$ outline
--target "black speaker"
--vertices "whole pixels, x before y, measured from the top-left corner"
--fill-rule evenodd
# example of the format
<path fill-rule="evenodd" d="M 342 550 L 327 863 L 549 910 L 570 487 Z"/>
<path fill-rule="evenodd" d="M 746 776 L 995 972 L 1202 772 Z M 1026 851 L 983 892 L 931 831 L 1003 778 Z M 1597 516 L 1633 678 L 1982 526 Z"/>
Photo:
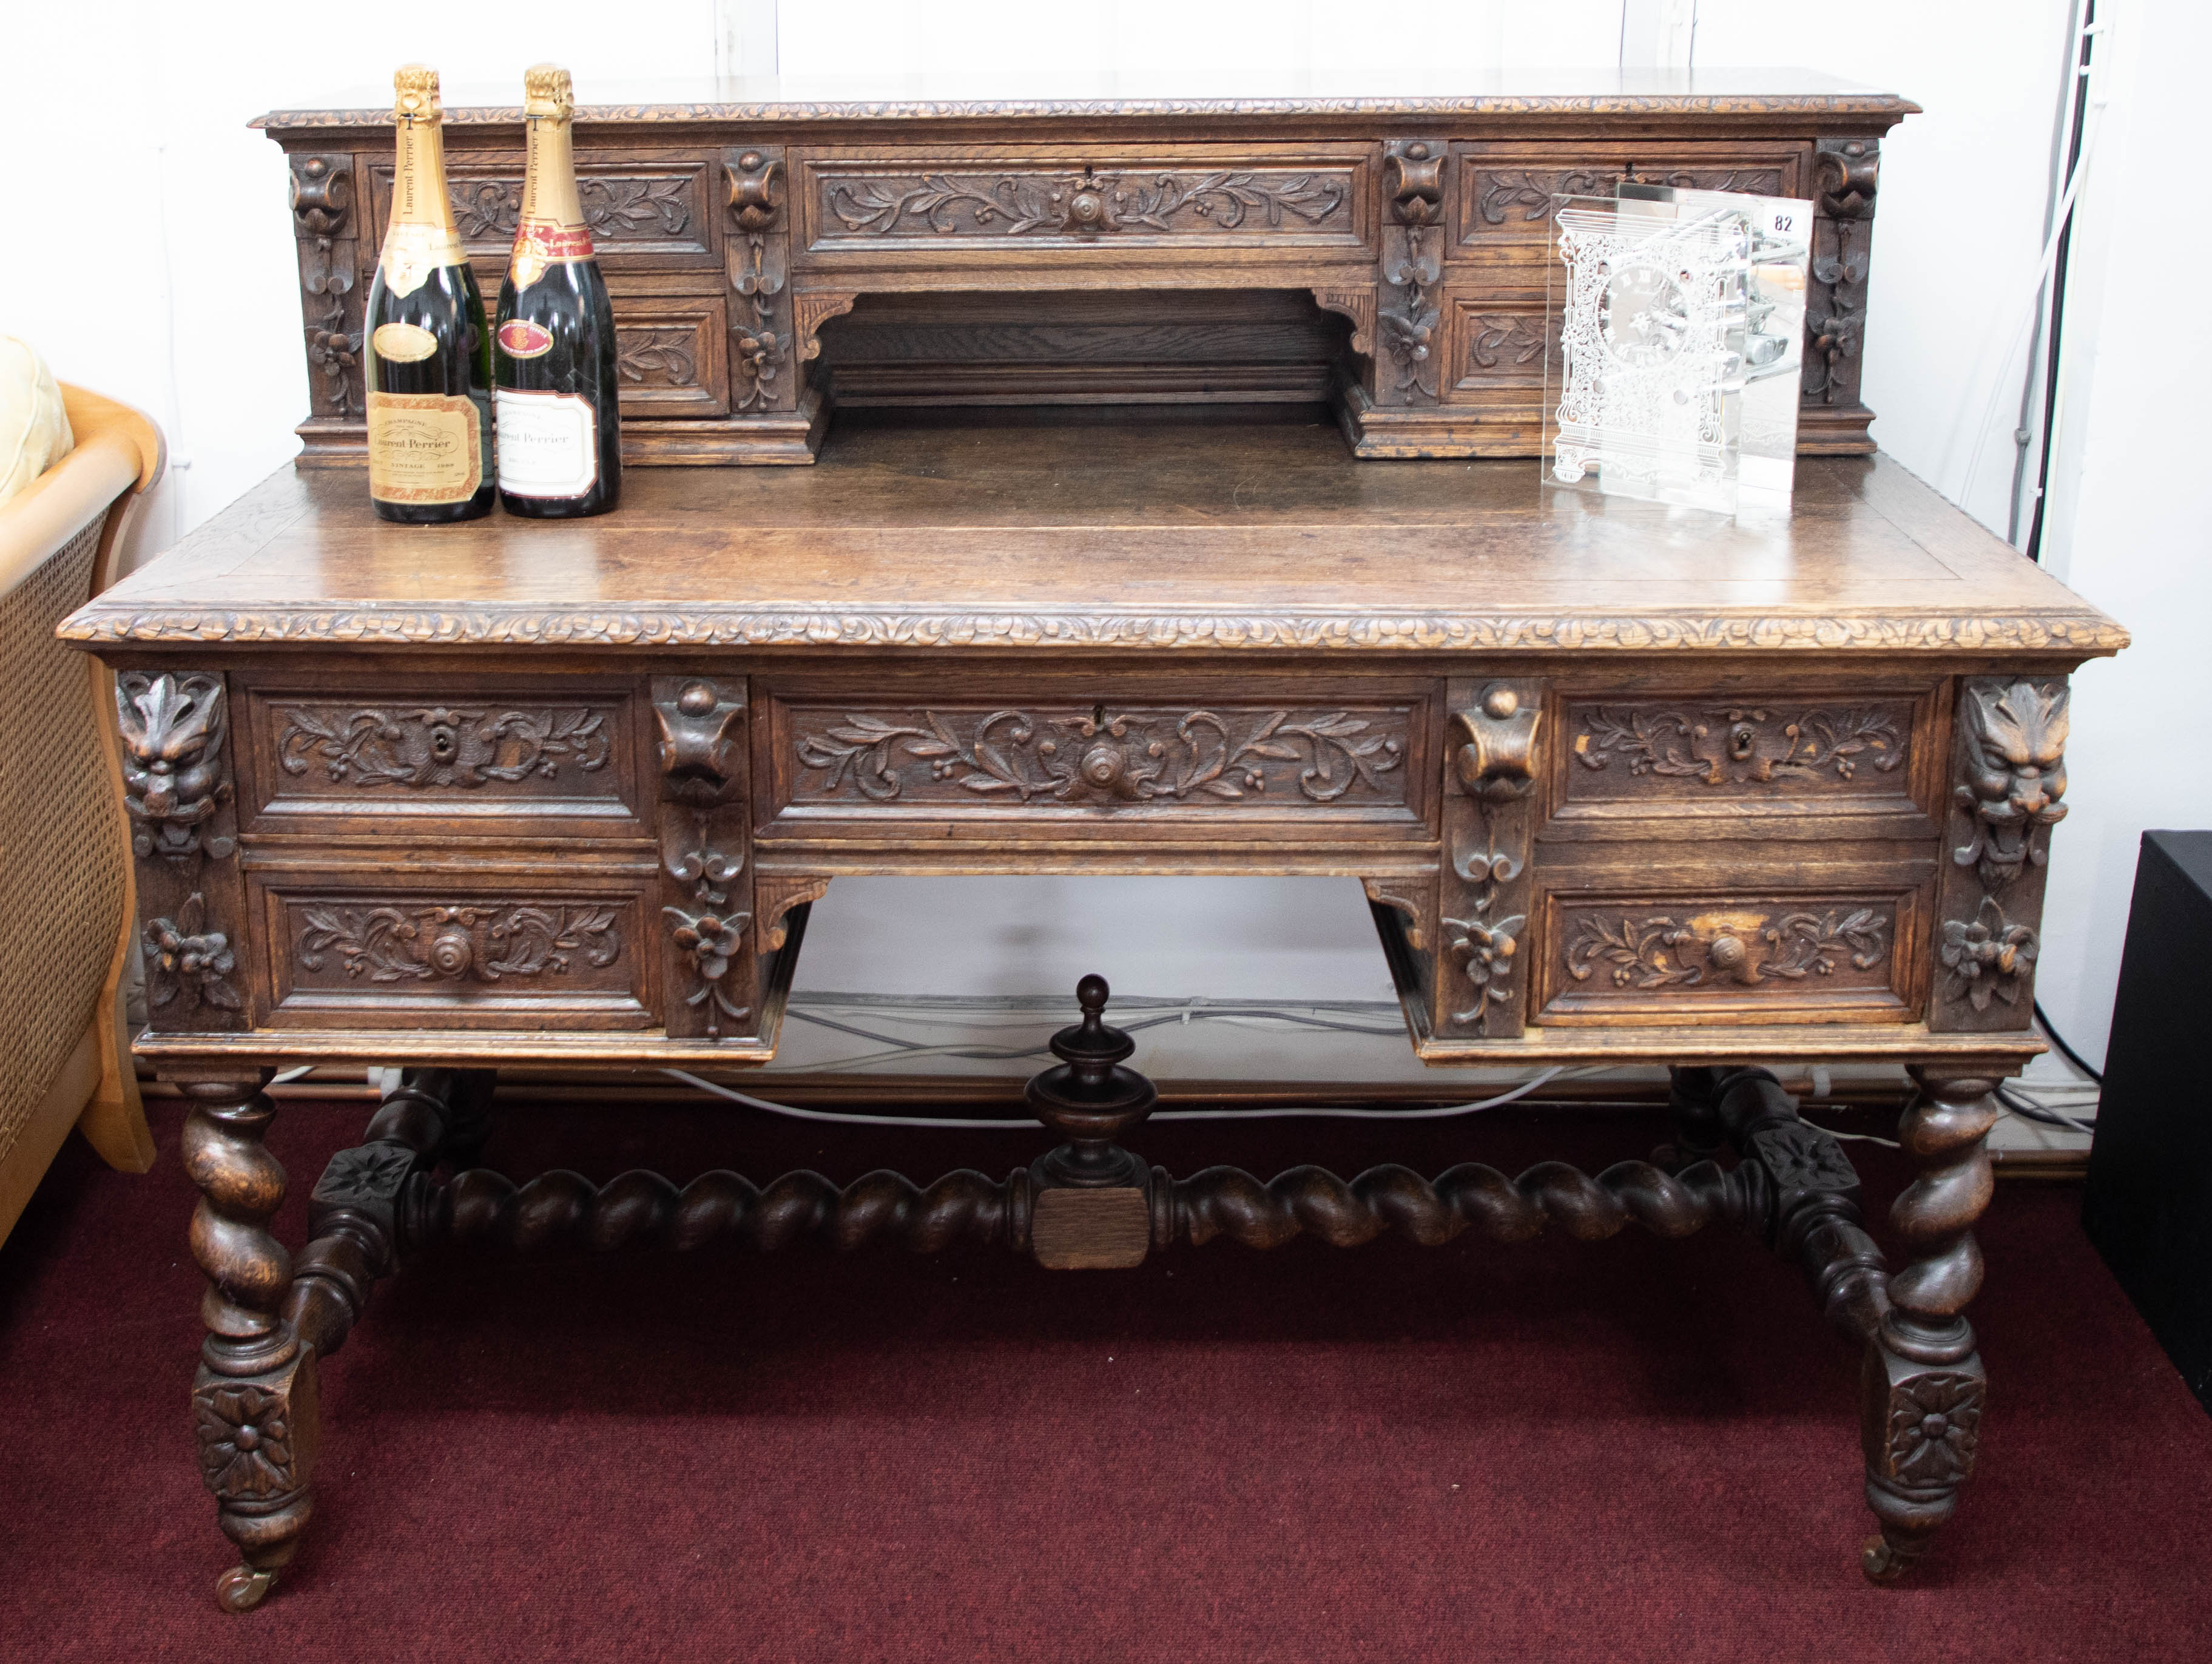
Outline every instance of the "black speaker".
<path fill-rule="evenodd" d="M 2212 1033 L 2212 832 L 2158 831 L 2142 835 L 2084 1204 L 2083 1227 L 2200 1402 L 2212 1411 L 2212 1090 L 2206 1086 L 2204 1039 Z"/>

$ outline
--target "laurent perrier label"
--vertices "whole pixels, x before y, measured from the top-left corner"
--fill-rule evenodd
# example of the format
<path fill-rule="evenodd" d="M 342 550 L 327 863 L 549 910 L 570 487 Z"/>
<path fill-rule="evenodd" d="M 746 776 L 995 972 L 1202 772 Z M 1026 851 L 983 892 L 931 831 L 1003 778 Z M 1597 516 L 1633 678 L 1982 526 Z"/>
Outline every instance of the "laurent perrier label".
<path fill-rule="evenodd" d="M 380 517 L 416 523 L 465 520 L 488 512 L 492 503 L 489 346 L 480 292 L 465 258 L 448 196 L 443 163 L 437 76 L 426 67 L 410 64 L 395 75 L 396 160 L 390 220 L 367 304 L 365 360 L 370 497 Z"/>
<path fill-rule="evenodd" d="M 368 395 L 368 456 L 374 497 L 382 501 L 410 505 L 466 503 L 484 484 L 480 434 L 481 415 L 476 401 L 466 396 L 377 393 Z"/>
<path fill-rule="evenodd" d="M 589 400 L 573 395 L 501 387 L 496 391 L 498 484 L 503 493 L 543 498 L 568 498 L 583 496 L 597 483 L 599 452 L 594 409 Z"/>

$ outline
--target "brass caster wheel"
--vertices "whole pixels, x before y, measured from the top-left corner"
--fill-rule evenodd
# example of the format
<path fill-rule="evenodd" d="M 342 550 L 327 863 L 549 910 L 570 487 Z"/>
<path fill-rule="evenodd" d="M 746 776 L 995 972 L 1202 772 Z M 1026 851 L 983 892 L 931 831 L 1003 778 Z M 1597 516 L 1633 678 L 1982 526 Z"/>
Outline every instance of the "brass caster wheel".
<path fill-rule="evenodd" d="M 252 1610 L 261 1603 L 276 1582 L 274 1571 L 258 1570 L 241 1564 L 225 1572 L 218 1580 L 216 1595 L 219 1604 L 228 1612 L 240 1613 Z"/>
<path fill-rule="evenodd" d="M 1880 1585 L 1895 1583 L 1911 1562 L 1880 1535 L 1869 1539 L 1862 1551 L 1861 1563 L 1863 1570 L 1869 1582 Z"/>

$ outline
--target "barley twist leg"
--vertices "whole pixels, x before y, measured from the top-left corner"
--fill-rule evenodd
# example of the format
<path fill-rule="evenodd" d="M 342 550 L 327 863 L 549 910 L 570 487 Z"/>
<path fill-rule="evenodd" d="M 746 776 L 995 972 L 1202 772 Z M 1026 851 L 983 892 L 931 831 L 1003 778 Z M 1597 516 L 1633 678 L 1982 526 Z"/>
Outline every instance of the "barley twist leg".
<path fill-rule="evenodd" d="M 191 1227 L 191 1252 L 208 1280 L 202 1308 L 208 1332 L 192 1392 L 193 1418 L 204 1480 L 218 1502 L 218 1525 L 240 1549 L 241 1561 L 218 1580 L 217 1600 L 230 1612 L 257 1606 L 292 1557 L 312 1511 L 310 1482 L 319 1438 L 313 1352 L 302 1345 L 283 1309 L 292 1279 L 291 1258 L 267 1228 L 285 1195 L 286 1174 L 262 1142 L 275 1106 L 263 1091 L 268 1070 L 244 1076 L 183 1078 L 179 1084 L 192 1106 L 182 1138 L 185 1166 L 201 1193 Z"/>
<path fill-rule="evenodd" d="M 1986 1391 L 1985 1374 L 1965 1310 L 1983 1279 L 1983 1261 L 1972 1229 L 1990 1201 L 1994 1182 L 1984 1140 L 1998 1113 L 1994 1080 L 1916 1069 L 1920 1094 L 1900 1120 L 1900 1142 L 1917 1167 L 1916 1177 L 1893 1204 L 1892 1222 L 1907 1246 L 1909 1261 L 1887 1279 L 1888 1308 L 1867 1350 L 1863 1378 L 1863 1441 L 1867 1465 L 1866 1497 L 1882 1529 L 1862 1557 L 1866 1576 L 1880 1582 L 1894 1578 L 1925 1553 L 1932 1533 L 1955 1512 L 1958 1489 L 1972 1472 Z"/>

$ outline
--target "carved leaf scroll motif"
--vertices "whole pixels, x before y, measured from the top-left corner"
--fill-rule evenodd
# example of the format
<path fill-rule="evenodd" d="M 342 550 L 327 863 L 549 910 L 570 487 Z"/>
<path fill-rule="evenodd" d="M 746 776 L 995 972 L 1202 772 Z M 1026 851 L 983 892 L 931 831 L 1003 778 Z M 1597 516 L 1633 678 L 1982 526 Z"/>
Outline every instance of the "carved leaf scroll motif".
<path fill-rule="evenodd" d="M 585 176 L 578 180 L 579 196 L 587 227 L 595 237 L 611 241 L 640 237 L 664 240 L 682 236 L 690 226 L 690 179 L 685 177 Z M 521 180 L 461 179 L 452 180 L 448 194 L 462 237 L 477 241 L 512 237 L 520 224 L 523 185 Z"/>
<path fill-rule="evenodd" d="M 1559 170 L 1476 170 L 1473 175 L 1475 212 L 1481 225 L 1534 224 L 1550 219 L 1556 198 L 1562 196 L 1612 197 L 1625 179 L 1689 189 L 1705 189 L 1765 196 L 1780 195 L 1783 174 L 1778 168 L 1631 170 L 1615 168 Z"/>
<path fill-rule="evenodd" d="M 1467 350 L 1470 367 L 1492 371 L 1505 364 L 1520 367 L 1542 362 L 1547 348 L 1547 320 L 1543 316 L 1522 314 L 1472 314 L 1468 320 Z"/>
<path fill-rule="evenodd" d="M 1080 172 L 963 176 L 944 173 L 901 177 L 832 176 L 823 182 L 823 208 L 849 232 L 872 235 L 1096 235 L 1142 229 L 1163 234 L 1272 230 L 1322 223 L 1346 207 L 1350 194 L 1348 180 L 1307 174 L 1279 174 L 1250 170 L 1139 175 L 1085 168 Z"/>
<path fill-rule="evenodd" d="M 282 705 L 273 708 L 286 720 L 278 741 L 279 765 L 289 774 L 303 776 L 319 765 L 327 782 L 364 789 L 396 785 L 413 789 L 478 789 L 496 783 L 514 783 L 534 777 L 556 779 L 567 764 L 587 773 L 605 767 L 610 749 L 605 713 L 586 708 L 495 709 L 439 706 L 391 709 Z"/>
<path fill-rule="evenodd" d="M 1292 710 L 1226 716 L 1209 710 L 1109 714 L 1103 705 L 1090 714 L 1046 717 L 1005 709 L 971 721 L 925 710 L 911 722 L 859 711 L 796 739 L 801 766 L 828 775 L 809 795 L 835 795 L 848 783 L 867 799 L 891 801 L 907 787 L 945 782 L 979 795 L 1109 804 L 1208 798 L 1230 802 L 1258 801 L 1273 783 L 1279 794 L 1293 783 L 1306 800 L 1319 803 L 1337 802 L 1357 788 L 1397 796 L 1381 777 L 1402 765 L 1407 744 L 1405 723 L 1337 710 L 1295 719 Z"/>
<path fill-rule="evenodd" d="M 1838 907 L 1823 911 L 1720 912 L 1693 916 L 1614 914 L 1595 910 L 1581 913 L 1565 952 L 1567 972 L 1576 982 L 1586 982 L 1601 972 L 1615 989 L 1645 991 L 1672 987 L 1711 986 L 1725 982 L 1753 987 L 1773 978 L 1792 982 L 1832 975 L 1846 966 L 1861 972 L 1874 970 L 1889 956 L 1891 919 L 1877 907 Z"/>
<path fill-rule="evenodd" d="M 1582 711 L 1572 748 L 1576 759 L 1589 771 L 1605 771 L 1617 757 L 1632 776 L 1689 778 L 1713 787 L 1827 774 L 1848 782 L 1863 768 L 1892 773 L 1906 761 L 1907 742 L 1893 716 L 1875 709 L 1814 709 L 1790 717 L 1758 707 L 1715 707 L 1700 710 L 1591 707 Z"/>
<path fill-rule="evenodd" d="M 387 905 L 364 907 L 318 903 L 302 907 L 295 957 L 309 972 L 321 971 L 335 953 L 347 977 L 376 983 L 497 981 L 506 977 L 556 976 L 569 972 L 574 955 L 599 968 L 613 964 L 623 949 L 615 906 L 519 904 L 501 905 Z"/>
<path fill-rule="evenodd" d="M 624 381 L 638 384 L 650 382 L 666 387 L 684 387 L 698 385 L 695 332 L 689 326 L 617 328 L 617 373 Z"/>

